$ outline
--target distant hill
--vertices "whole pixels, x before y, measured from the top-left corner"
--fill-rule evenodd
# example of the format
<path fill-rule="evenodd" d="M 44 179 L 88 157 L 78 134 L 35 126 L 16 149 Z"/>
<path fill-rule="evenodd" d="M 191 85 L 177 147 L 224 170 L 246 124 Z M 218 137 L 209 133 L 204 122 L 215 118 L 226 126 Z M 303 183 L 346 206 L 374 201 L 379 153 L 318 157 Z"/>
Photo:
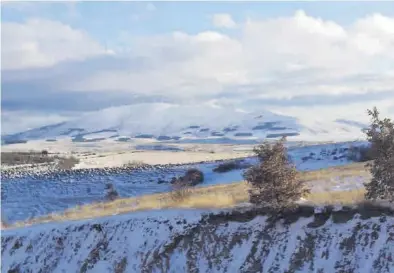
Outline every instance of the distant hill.
<path fill-rule="evenodd" d="M 238 140 L 257 140 L 278 138 L 282 136 L 288 136 L 290 140 L 327 140 L 331 141 L 352 140 L 363 137 L 362 130 L 364 126 L 359 123 L 346 120 L 328 120 L 323 122 L 313 121 L 309 117 L 308 122 L 295 117 L 276 114 L 265 110 L 257 111 L 250 111 L 233 107 L 228 107 L 212 104 L 190 105 L 178 105 L 163 103 L 144 103 L 108 108 L 82 115 L 78 118 L 57 124 L 52 124 L 42 127 L 2 137 L 2 142 L 6 144 L 21 141 L 41 139 L 54 139 L 70 137 L 75 141 L 98 141 L 107 139 L 124 140 L 130 138 L 153 139 L 160 141 L 199 141 L 222 142 Z"/>

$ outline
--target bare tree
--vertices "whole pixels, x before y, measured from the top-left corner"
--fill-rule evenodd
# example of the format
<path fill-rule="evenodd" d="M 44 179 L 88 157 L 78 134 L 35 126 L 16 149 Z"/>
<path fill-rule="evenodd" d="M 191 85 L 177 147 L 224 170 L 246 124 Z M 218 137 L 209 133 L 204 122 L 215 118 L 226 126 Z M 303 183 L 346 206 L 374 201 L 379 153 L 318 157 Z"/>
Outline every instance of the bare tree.
<path fill-rule="evenodd" d="M 256 204 L 261 204 L 265 203 L 278 208 L 287 207 L 291 205 L 309 191 L 305 186 L 303 182 L 297 179 L 297 171 L 288 156 L 287 149 L 285 145 L 286 138 L 285 137 L 273 144 L 267 142 L 254 148 L 254 151 L 260 161 L 258 165 L 252 167 L 245 172 L 244 177 L 251 187 L 249 191 L 250 202 Z"/>
<path fill-rule="evenodd" d="M 366 132 L 368 141 L 370 142 L 371 150 L 374 160 L 366 166 L 369 166 L 372 176 L 372 180 L 368 183 L 365 184 L 366 192 L 365 199 L 375 200 L 380 199 L 394 201 L 394 122 L 387 118 L 380 119 L 378 110 L 375 106 L 372 110 L 368 110 L 368 114 L 371 118 L 371 123 L 370 127 Z"/>

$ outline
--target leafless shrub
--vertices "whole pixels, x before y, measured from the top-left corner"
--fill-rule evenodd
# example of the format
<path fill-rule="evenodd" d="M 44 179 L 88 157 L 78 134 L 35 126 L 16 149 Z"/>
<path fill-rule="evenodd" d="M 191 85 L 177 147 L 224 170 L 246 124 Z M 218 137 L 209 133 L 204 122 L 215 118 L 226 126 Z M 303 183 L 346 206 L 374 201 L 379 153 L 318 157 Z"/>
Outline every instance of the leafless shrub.
<path fill-rule="evenodd" d="M 222 173 L 231 171 L 233 170 L 245 168 L 245 164 L 241 164 L 243 163 L 240 161 L 234 160 L 232 161 L 224 162 L 220 164 L 213 169 L 214 172 Z"/>
<path fill-rule="evenodd" d="M 69 156 L 71 157 L 63 158 L 59 158 L 57 163 L 56 166 L 58 169 L 65 170 L 71 170 L 75 165 L 79 163 L 79 159 L 73 156 Z"/>
<path fill-rule="evenodd" d="M 297 179 L 297 175 L 298 173 L 288 156 L 287 149 L 284 144 L 286 140 L 284 137 L 282 139 L 273 144 L 267 142 L 254 148 L 254 151 L 260 161 L 258 165 L 253 166 L 244 173 L 244 178 L 251 186 L 249 193 L 250 202 L 256 204 L 269 204 L 270 206 L 279 208 L 291 206 L 294 202 L 299 200 L 304 195 L 310 191 L 305 187 L 303 182 Z"/>
<path fill-rule="evenodd" d="M 173 187 L 172 191 L 170 193 L 170 197 L 172 201 L 176 203 L 180 203 L 182 202 L 189 197 L 192 193 L 190 187 L 190 186 L 180 183 L 174 183 L 172 187 Z"/>
<path fill-rule="evenodd" d="M 119 197 L 119 195 L 114 186 L 112 183 L 108 183 L 106 186 L 107 193 L 106 194 L 105 198 L 109 201 L 113 201 Z"/>
<path fill-rule="evenodd" d="M 50 163 L 55 161 L 56 158 L 45 155 L 41 152 L 1 152 L 1 164 L 7 165 L 11 165 L 34 164 Z"/>
<path fill-rule="evenodd" d="M 143 162 L 144 161 L 132 160 L 134 161 L 130 161 L 124 164 L 123 167 L 128 168 L 141 168 L 149 166 L 150 165 Z"/>
<path fill-rule="evenodd" d="M 372 175 L 372 180 L 368 183 L 365 184 L 366 192 L 366 199 L 373 200 L 385 200 L 394 201 L 394 122 L 387 118 L 383 119 L 380 119 L 378 110 L 375 106 L 372 110 L 368 110 L 368 114 L 371 118 L 371 125 L 366 132 L 367 138 L 370 143 L 371 149 L 371 153 L 374 158 L 372 163 L 367 164 Z"/>

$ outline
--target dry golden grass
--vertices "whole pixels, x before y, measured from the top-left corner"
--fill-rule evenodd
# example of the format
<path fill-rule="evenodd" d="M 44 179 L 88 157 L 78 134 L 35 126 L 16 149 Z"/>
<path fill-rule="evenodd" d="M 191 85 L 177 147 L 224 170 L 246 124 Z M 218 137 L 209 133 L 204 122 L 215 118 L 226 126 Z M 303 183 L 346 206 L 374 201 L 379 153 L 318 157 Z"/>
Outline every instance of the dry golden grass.
<path fill-rule="evenodd" d="M 370 174 L 367 168 L 365 167 L 366 163 L 355 163 L 347 165 L 332 167 L 324 169 L 314 171 L 302 172 L 300 174 L 300 179 L 305 182 L 309 181 L 313 181 L 326 180 L 332 178 L 341 178 L 353 176 L 357 176 L 370 177 Z"/>
<path fill-rule="evenodd" d="M 190 189 L 190 193 L 185 196 L 182 200 L 173 198 L 173 193 L 166 193 L 147 195 L 139 197 L 119 199 L 111 202 L 97 203 L 77 207 L 67 210 L 61 214 L 51 214 L 26 221 L 18 222 L 13 225 L 13 227 L 18 227 L 41 223 L 60 221 L 69 221 L 95 218 L 131 212 L 156 209 L 177 208 L 221 208 L 230 207 L 242 202 L 247 201 L 247 197 L 246 184 L 241 182 L 228 185 L 230 187 L 216 186 Z"/>
<path fill-rule="evenodd" d="M 18 227 L 41 223 L 57 221 L 69 221 L 95 218 L 138 211 L 157 209 L 176 208 L 228 208 L 244 202 L 248 202 L 248 184 L 244 182 L 239 182 L 235 183 L 195 188 L 190 189 L 180 198 L 172 193 L 163 193 L 131 198 L 118 199 L 112 202 L 96 203 L 80 206 L 67 210 L 62 214 L 51 214 L 26 221 L 16 223 L 11 227 Z M 363 164 L 356 163 L 347 166 L 335 167 L 322 170 L 305 172 L 300 173 L 300 179 L 304 181 L 326 181 L 332 178 L 342 178 L 352 176 L 368 176 L 369 174 Z M 358 202 L 364 200 L 364 189 L 348 191 L 313 192 L 304 198 L 308 201 L 315 204 L 348 204 Z"/>
<path fill-rule="evenodd" d="M 312 204 L 321 204 L 325 205 L 330 204 L 339 204 L 346 205 L 360 203 L 365 201 L 364 195 L 365 193 L 365 188 L 356 189 L 345 191 L 333 191 L 313 192 L 304 198 Z"/>

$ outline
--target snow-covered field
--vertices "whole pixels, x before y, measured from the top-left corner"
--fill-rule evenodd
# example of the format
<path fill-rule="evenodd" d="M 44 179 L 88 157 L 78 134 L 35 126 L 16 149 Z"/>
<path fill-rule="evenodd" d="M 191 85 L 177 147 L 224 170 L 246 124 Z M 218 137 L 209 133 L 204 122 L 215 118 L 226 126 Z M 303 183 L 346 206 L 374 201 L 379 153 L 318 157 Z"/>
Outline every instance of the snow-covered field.
<path fill-rule="evenodd" d="M 260 212 L 224 214 L 214 210 L 211 215 L 205 215 L 210 211 L 192 210 L 161 210 L 121 215 L 92 220 L 40 225 L 21 229 L 2 231 L 2 272 L 50 272 L 54 273 L 95 272 L 105 273 L 162 272 L 178 273 L 183 272 L 240 272 L 347 272 L 370 273 L 394 273 L 394 220 L 393 216 L 364 211 L 331 212 L 327 214 L 310 211 L 297 212 L 286 216 L 281 220 L 270 220 L 268 215 Z"/>
<path fill-rule="evenodd" d="M 74 206 L 103 200 L 105 195 L 105 185 L 112 182 L 122 198 L 169 191 L 172 187 L 169 182 L 172 177 L 183 174 L 187 168 L 196 167 L 204 172 L 204 182 L 199 186 L 204 186 L 236 182 L 242 180 L 243 170 L 235 170 L 225 173 L 216 173 L 212 170 L 220 163 L 198 163 L 145 170 L 136 170 L 131 172 L 119 171 L 108 172 L 102 171 L 85 173 L 81 172 L 71 172 L 38 176 L 28 176 L 17 178 L 3 178 L 1 186 L 2 193 L 2 216 L 10 222 L 26 219 L 54 212 L 59 212 Z M 350 144 L 332 144 L 307 147 L 295 148 L 289 152 L 299 170 L 315 170 L 335 166 L 344 165 L 349 163 L 344 157 L 344 151 Z M 361 187 L 364 180 L 349 179 L 345 181 L 340 178 L 335 181 L 331 181 L 329 186 L 321 183 L 316 184 L 316 188 L 326 190 L 331 186 L 333 190 L 344 189 L 351 189 Z M 244 162 L 252 164 L 256 162 L 256 158 L 246 158 Z M 159 184 L 159 179 L 168 182 Z M 171 152 L 175 156 L 182 152 Z"/>
<path fill-rule="evenodd" d="M 64 156 L 72 155 L 80 159 L 80 163 L 74 168 L 91 168 L 118 167 L 133 161 L 143 162 L 147 164 L 185 164 L 197 162 L 222 160 L 252 156 L 255 143 L 244 144 L 228 143 L 221 144 L 217 143 L 175 143 L 167 144 L 158 142 L 153 140 L 133 139 L 132 142 L 117 142 L 113 140 L 105 140 L 98 142 L 87 143 L 85 142 L 73 142 L 69 139 L 65 138 L 54 142 L 48 142 L 44 140 L 38 140 L 30 141 L 26 143 L 7 145 L 2 146 L 2 152 L 31 151 L 36 151 L 40 152 L 44 150 Z M 344 144 L 326 143 L 292 142 L 288 142 L 290 149 L 295 149 L 303 153 L 303 156 L 309 156 L 302 147 L 309 147 L 305 149 L 318 154 L 324 148 L 332 150 L 336 148 L 347 147 L 351 145 L 359 145 L 365 143 L 361 141 L 355 141 Z"/>

